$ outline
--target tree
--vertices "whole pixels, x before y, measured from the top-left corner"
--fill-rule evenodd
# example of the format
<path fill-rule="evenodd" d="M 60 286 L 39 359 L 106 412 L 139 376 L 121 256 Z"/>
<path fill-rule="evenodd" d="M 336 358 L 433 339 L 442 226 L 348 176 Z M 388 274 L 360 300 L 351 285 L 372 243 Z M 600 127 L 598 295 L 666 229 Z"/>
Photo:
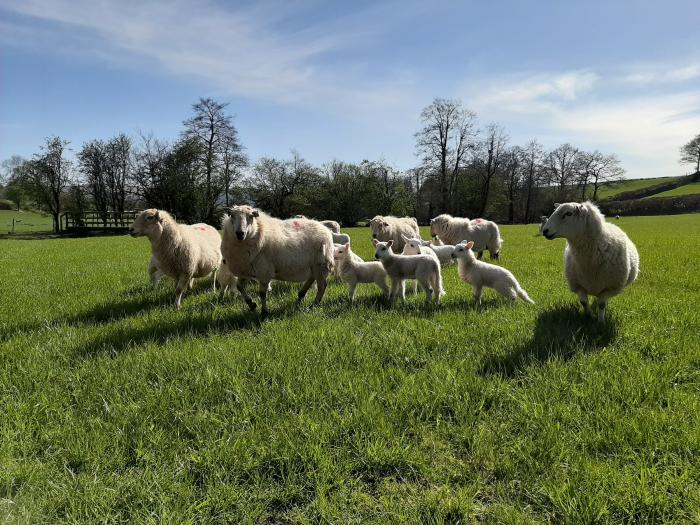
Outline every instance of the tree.
<path fill-rule="evenodd" d="M 229 134 L 223 137 L 220 150 L 221 158 L 221 177 L 224 194 L 224 202 L 227 207 L 231 205 L 230 199 L 234 184 L 240 181 L 242 174 L 242 169 L 248 165 L 248 159 L 243 150 L 243 148 L 238 142 L 235 134 Z"/>
<path fill-rule="evenodd" d="M 106 177 L 106 165 L 108 161 L 104 142 L 100 140 L 94 140 L 84 144 L 77 156 L 79 164 L 79 169 L 82 174 L 85 181 L 87 191 L 92 198 L 95 209 L 99 214 L 104 225 L 106 226 L 108 221 L 109 199 Z"/>
<path fill-rule="evenodd" d="M 693 139 L 683 146 L 681 147 L 680 151 L 681 155 L 680 162 L 684 164 L 688 163 L 695 164 L 695 172 L 700 172 L 700 134 L 699 134 L 693 138 Z"/>
<path fill-rule="evenodd" d="M 515 219 L 515 208 L 516 196 L 521 179 L 522 169 L 525 153 L 521 148 L 516 146 L 509 149 L 505 152 L 503 161 L 504 187 L 508 203 L 508 222 L 514 223 Z"/>
<path fill-rule="evenodd" d="M 523 169 L 524 175 L 523 180 L 525 195 L 525 199 L 524 222 L 530 222 L 533 218 L 533 211 L 537 188 L 539 187 L 542 176 L 542 170 L 541 168 L 544 155 L 544 148 L 535 140 L 531 140 L 525 147 L 523 151 Z"/>
<path fill-rule="evenodd" d="M 424 108 L 421 114 L 421 120 L 424 126 L 415 134 L 416 140 L 416 153 L 422 160 L 423 166 L 437 177 L 439 193 L 439 207 L 441 211 L 446 212 L 452 211 L 451 207 L 454 188 L 457 177 L 465 161 L 468 150 L 473 147 L 474 131 L 476 114 L 463 108 L 459 101 L 436 98 L 428 107 Z"/>
<path fill-rule="evenodd" d="M 73 177 L 73 167 L 71 161 L 65 158 L 64 154 L 69 142 L 56 136 L 47 139 L 41 153 L 34 155 L 33 159 L 27 162 L 23 175 L 23 185 L 35 201 L 52 215 L 54 232 L 60 232 L 60 216 L 65 191 L 72 181 Z"/>
<path fill-rule="evenodd" d="M 596 201 L 598 197 L 598 190 L 603 183 L 617 181 L 623 178 L 625 171 L 621 166 L 619 160 L 615 154 L 611 154 L 605 155 L 598 151 L 594 151 L 593 153 L 585 154 L 588 158 L 587 163 L 587 169 L 590 175 L 589 182 L 593 184 L 593 189 L 592 200 Z"/>
<path fill-rule="evenodd" d="M 120 214 L 124 212 L 126 197 L 127 181 L 130 177 L 131 167 L 131 157 L 132 140 L 126 135 L 122 133 L 107 141 L 104 148 L 106 164 L 105 165 L 105 181 L 110 203 L 111 210 Z"/>
<path fill-rule="evenodd" d="M 567 187 L 572 185 L 576 179 L 577 171 L 577 164 L 580 153 L 580 151 L 569 143 L 565 143 L 549 153 L 546 160 L 547 168 L 547 173 L 551 183 L 557 187 L 557 198 L 563 200 L 567 194 Z"/>
<path fill-rule="evenodd" d="M 196 140 L 201 146 L 204 182 L 203 186 L 204 194 L 202 200 L 203 208 L 202 212 L 203 220 L 214 223 L 218 200 L 224 189 L 224 184 L 220 175 L 222 163 L 223 150 L 228 151 L 230 155 L 237 155 L 236 159 L 241 159 L 242 149 L 238 141 L 237 132 L 232 122 L 232 117 L 226 114 L 225 110 L 228 104 L 217 102 L 210 98 L 202 98 L 193 105 L 194 116 L 184 121 L 185 130 L 182 135 L 186 138 Z M 234 157 L 230 158 L 232 168 Z"/>
<path fill-rule="evenodd" d="M 482 151 L 485 151 L 485 157 L 483 160 L 483 169 L 479 170 L 480 176 L 480 201 L 478 215 L 481 217 L 485 215 L 488 203 L 491 181 L 500 168 L 507 143 L 508 137 L 500 126 L 493 123 L 487 126 L 485 139 L 481 145 Z"/>
<path fill-rule="evenodd" d="M 17 155 L 13 155 L 12 157 L 3 161 L 0 167 L 0 183 L 5 183 L 4 193 L 6 198 L 13 202 L 16 206 L 19 212 L 25 195 L 22 186 L 22 180 L 23 172 L 26 168 L 26 159 Z"/>

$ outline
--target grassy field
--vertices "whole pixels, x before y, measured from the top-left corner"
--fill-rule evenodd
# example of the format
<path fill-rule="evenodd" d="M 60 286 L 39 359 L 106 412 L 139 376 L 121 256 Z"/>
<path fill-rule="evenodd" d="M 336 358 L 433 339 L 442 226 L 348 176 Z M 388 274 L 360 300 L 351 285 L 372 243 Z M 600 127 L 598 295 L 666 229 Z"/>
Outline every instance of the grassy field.
<path fill-rule="evenodd" d="M 420 296 L 390 310 L 378 300 L 375 287 L 360 287 L 356 307 L 346 305 L 346 286 L 332 284 L 321 308 L 293 307 L 296 286 L 275 285 L 270 318 L 261 324 L 236 295 L 222 300 L 202 282 L 177 311 L 172 308 L 173 284 L 151 292 L 147 287 L 148 241 L 126 237 L 46 240 L 0 240 L 0 523 L 470 523 L 697 523 L 700 519 L 700 308 L 700 214 L 687 216 L 624 218 L 617 222 L 639 246 L 642 276 L 626 293 L 610 302 L 610 319 L 603 326 L 582 317 L 562 275 L 563 240 L 549 241 L 535 235 L 537 226 L 505 226 L 502 264 L 512 270 L 537 304 L 510 307 L 489 290 L 482 311 L 473 307 L 470 288 L 459 280 L 453 266 L 443 272 L 447 294 L 441 307 L 424 307 Z M 369 231 L 361 228 L 348 231 L 362 256 L 370 257 Z"/>
<path fill-rule="evenodd" d="M 671 182 L 678 177 L 660 177 L 658 178 L 634 179 L 625 180 L 615 183 L 606 183 L 599 188 L 598 195 L 598 199 L 608 199 L 625 192 L 633 191 L 651 187 L 664 183 Z"/>
<path fill-rule="evenodd" d="M 28 233 L 52 232 L 52 219 L 50 215 L 42 214 L 30 211 L 20 211 L 0 210 L 0 235 L 9 234 L 12 230 L 14 217 L 15 221 L 15 233 L 19 234 Z"/>
<path fill-rule="evenodd" d="M 700 182 L 693 182 L 676 188 L 647 197 L 645 198 L 654 198 L 667 197 L 687 195 L 691 195 L 700 194 Z"/>

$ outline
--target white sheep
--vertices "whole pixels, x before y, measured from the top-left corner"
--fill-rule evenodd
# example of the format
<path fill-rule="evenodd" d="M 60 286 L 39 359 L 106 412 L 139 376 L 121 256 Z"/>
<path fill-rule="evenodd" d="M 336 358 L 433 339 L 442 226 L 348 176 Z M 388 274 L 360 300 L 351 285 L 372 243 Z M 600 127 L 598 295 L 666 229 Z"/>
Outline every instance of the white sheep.
<path fill-rule="evenodd" d="M 304 283 L 298 294 L 298 302 L 302 301 L 308 290 L 315 282 L 317 286 L 315 305 L 322 300 L 327 284 L 327 278 L 333 267 L 333 245 L 331 232 L 319 222 L 307 219 L 293 219 L 284 221 L 270 216 L 250 206 L 244 205 L 231 207 L 223 222 L 223 237 L 221 248 L 230 270 L 238 279 L 237 288 L 250 308 L 254 310 L 257 306 L 246 293 L 245 286 L 249 280 L 256 280 L 259 284 L 259 293 L 262 305 L 261 310 L 263 314 L 267 313 L 267 292 L 270 281 L 274 279 L 284 281 Z"/>
<path fill-rule="evenodd" d="M 351 303 L 354 298 L 356 287 L 358 283 L 374 283 L 381 289 L 385 297 L 389 297 L 389 289 L 386 283 L 386 272 L 382 264 L 376 261 L 366 262 L 354 253 L 351 248 L 350 243 L 344 245 L 336 246 L 334 256 L 335 262 L 341 279 L 349 284 L 349 299 Z"/>
<path fill-rule="evenodd" d="M 455 246 L 452 257 L 457 260 L 459 276 L 462 280 L 472 285 L 474 298 L 478 305 L 481 305 L 481 297 L 483 287 L 491 288 L 514 303 L 517 297 L 530 304 L 535 304 L 511 272 L 499 266 L 478 260 L 475 256 L 473 251 L 474 241 L 464 241 Z"/>
<path fill-rule="evenodd" d="M 419 238 L 408 238 L 404 237 L 405 245 L 402 253 L 407 255 L 421 253 L 431 254 L 430 252 L 434 253 L 441 264 L 449 264 L 453 262 L 452 253 L 454 250 L 454 246 L 442 244 L 436 245 L 429 241 L 423 240 Z"/>
<path fill-rule="evenodd" d="M 401 255 L 416 255 L 421 254 L 431 256 L 440 262 L 438 255 L 429 247 L 422 244 L 423 241 L 419 238 L 410 238 L 402 235 L 405 244 Z M 414 281 L 414 293 L 418 293 L 418 281 Z M 442 282 L 440 287 L 442 289 Z"/>
<path fill-rule="evenodd" d="M 148 236 L 152 247 L 152 261 L 154 257 L 156 271 L 152 272 L 148 266 L 152 279 L 160 272 L 176 280 L 176 307 L 179 308 L 184 290 L 192 288 L 193 279 L 214 275 L 214 290 L 216 285 L 216 273 L 221 263 L 222 258 L 220 249 L 221 239 L 216 229 L 209 225 L 202 223 L 192 225 L 180 224 L 166 211 L 154 209 L 147 209 L 139 214 L 130 228 L 130 232 L 133 237 Z"/>
<path fill-rule="evenodd" d="M 323 220 L 325 221 L 320 221 L 322 225 L 323 225 L 332 231 L 333 233 L 338 234 L 340 233 L 340 225 L 337 221 L 329 220 Z"/>
<path fill-rule="evenodd" d="M 377 215 L 369 222 L 372 238 L 384 242 L 392 240 L 397 251 L 403 250 L 404 242 L 402 235 L 409 237 L 420 237 L 419 229 L 416 219 L 412 217 L 404 217 L 400 218 L 391 216 L 383 216 Z"/>
<path fill-rule="evenodd" d="M 636 247 L 624 232 L 618 227 L 605 221 L 605 217 L 595 205 L 590 202 L 579 203 L 571 202 L 557 205 L 556 211 L 549 217 L 542 234 L 548 239 L 567 238 L 567 245 L 564 252 L 564 273 L 572 292 L 577 294 L 585 313 L 590 313 L 589 295 L 595 296 L 598 310 L 598 321 L 604 321 L 606 305 L 609 299 L 619 294 L 636 279 L 639 272 L 639 257 Z"/>
<path fill-rule="evenodd" d="M 350 242 L 351 242 L 350 236 L 348 234 L 340 233 L 334 233 L 332 232 L 333 243 L 335 244 L 339 244 L 344 245 Z"/>
<path fill-rule="evenodd" d="M 390 301 L 395 300 L 396 296 L 400 295 L 401 299 L 405 301 L 405 279 L 417 279 L 426 294 L 426 303 L 430 301 L 433 296 L 437 304 L 445 294 L 442 284 L 441 270 L 440 265 L 436 257 L 422 254 L 416 255 L 406 255 L 394 254 L 392 249 L 393 239 L 383 243 L 373 238 L 373 243 L 375 247 L 375 258 L 380 261 L 391 280 L 391 286 Z"/>
<path fill-rule="evenodd" d="M 484 249 L 488 249 L 491 259 L 498 259 L 503 242 L 500 236 L 499 228 L 495 222 L 478 218 L 473 220 L 466 218 L 453 217 L 448 214 L 442 214 L 430 220 L 430 228 L 431 236 L 438 236 L 445 244 L 454 245 L 459 243 L 463 240 L 474 241 L 474 251 L 478 252 L 478 258 L 482 258 Z"/>

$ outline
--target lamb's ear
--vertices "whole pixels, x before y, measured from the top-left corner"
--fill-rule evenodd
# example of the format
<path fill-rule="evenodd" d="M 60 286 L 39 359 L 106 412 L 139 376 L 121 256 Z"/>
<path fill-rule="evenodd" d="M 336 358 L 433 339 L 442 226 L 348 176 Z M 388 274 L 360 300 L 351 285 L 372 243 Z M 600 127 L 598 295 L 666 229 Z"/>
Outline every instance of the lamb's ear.
<path fill-rule="evenodd" d="M 472 249 L 474 245 L 474 243 L 473 241 L 469 241 L 466 245 L 467 250 L 468 249 Z"/>
<path fill-rule="evenodd" d="M 254 209 L 252 213 L 252 216 L 255 217 L 259 217 L 259 211 L 256 209 Z"/>
<path fill-rule="evenodd" d="M 350 242 L 346 242 L 344 245 L 345 248 L 348 249 L 350 248 Z"/>
<path fill-rule="evenodd" d="M 584 214 L 588 211 L 585 205 L 586 204 L 578 204 L 576 207 L 576 213 L 580 215 L 580 214 Z"/>
<path fill-rule="evenodd" d="M 557 209 L 560 205 L 561 207 L 561 203 L 554 203 L 554 208 Z"/>
<path fill-rule="evenodd" d="M 386 222 L 382 222 L 382 224 L 384 227 L 388 227 L 389 225 L 390 224 Z"/>
<path fill-rule="evenodd" d="M 156 210 L 155 217 L 155 218 L 158 222 L 162 222 L 162 218 L 161 218 L 159 210 Z"/>
<path fill-rule="evenodd" d="M 389 240 L 387 243 L 388 248 L 389 247 L 393 246 L 393 240 Z"/>
<path fill-rule="evenodd" d="M 372 241 L 373 245 L 376 247 L 379 241 L 377 240 L 379 239 L 373 238 Z"/>

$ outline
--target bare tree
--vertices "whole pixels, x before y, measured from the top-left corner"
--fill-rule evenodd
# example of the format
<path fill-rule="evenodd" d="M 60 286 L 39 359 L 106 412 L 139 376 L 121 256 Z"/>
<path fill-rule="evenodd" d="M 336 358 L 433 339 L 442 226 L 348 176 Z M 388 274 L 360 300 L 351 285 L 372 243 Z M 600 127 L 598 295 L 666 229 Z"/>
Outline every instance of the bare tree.
<path fill-rule="evenodd" d="M 564 199 L 567 193 L 567 187 L 571 186 L 575 181 L 577 173 L 577 164 L 580 153 L 580 151 L 569 143 L 565 143 L 549 153 L 546 160 L 548 175 L 551 183 L 557 187 L 557 199 Z"/>
<path fill-rule="evenodd" d="M 478 215 L 481 217 L 485 215 L 488 204 L 491 183 L 496 173 L 500 169 L 507 144 L 508 138 L 503 129 L 503 128 L 493 123 L 487 126 L 485 137 L 481 145 L 481 149 L 486 153 L 483 159 L 483 169 L 479 170 L 480 176 L 480 199 Z"/>
<path fill-rule="evenodd" d="M 504 186 L 508 203 L 508 222 L 515 223 L 515 205 L 517 197 L 517 192 L 520 185 L 525 155 L 525 153 L 520 147 L 516 146 L 507 150 L 504 155 L 503 166 L 503 172 Z"/>
<path fill-rule="evenodd" d="M 237 131 L 232 122 L 232 117 L 226 114 L 225 110 L 228 104 L 218 102 L 210 98 L 201 98 L 198 102 L 192 105 L 194 116 L 183 122 L 185 128 L 183 135 L 188 138 L 194 138 L 201 144 L 203 153 L 204 185 L 205 194 L 203 198 L 204 209 L 203 214 L 204 220 L 208 222 L 214 221 L 217 204 L 220 195 L 223 191 L 223 187 L 219 172 L 222 165 L 221 158 L 223 149 L 228 149 L 230 153 L 239 154 L 243 151 L 238 142 Z"/>
<path fill-rule="evenodd" d="M 680 162 L 684 164 L 688 163 L 695 164 L 695 172 L 700 172 L 700 133 L 693 138 L 693 139 L 683 146 L 681 147 L 680 151 L 681 155 Z"/>
<path fill-rule="evenodd" d="M 532 213 L 537 189 L 541 182 L 542 170 L 541 168 L 544 155 L 544 151 L 542 147 L 536 140 L 531 140 L 525 147 L 523 151 L 523 169 L 524 175 L 523 179 L 525 195 L 525 200 L 524 221 L 529 223 L 532 219 Z"/>
<path fill-rule="evenodd" d="M 94 140 L 84 145 L 78 154 L 79 168 L 84 177 L 88 192 L 92 198 L 96 210 L 99 214 L 104 225 L 106 225 L 108 219 L 109 199 L 105 177 L 107 161 L 104 142 L 99 140 Z"/>
<path fill-rule="evenodd" d="M 0 164 L 0 183 L 5 184 L 4 193 L 6 198 L 12 201 L 16 206 L 19 212 L 24 198 L 24 191 L 22 187 L 22 183 L 23 173 L 26 168 L 27 162 L 24 158 L 18 155 L 14 155 Z"/>
<path fill-rule="evenodd" d="M 436 98 L 431 105 L 422 110 L 421 119 L 423 126 L 415 135 L 416 139 L 416 152 L 426 168 L 437 175 L 439 191 L 439 203 L 441 211 L 451 211 L 451 202 L 456 179 L 465 161 L 468 150 L 473 147 L 476 114 L 463 108 L 459 101 Z"/>
<path fill-rule="evenodd" d="M 54 232 L 60 232 L 60 216 L 65 191 L 72 181 L 73 177 L 73 164 L 63 156 L 69 142 L 57 137 L 46 138 L 46 143 L 42 148 L 42 152 L 34 156 L 32 160 L 27 162 L 23 175 L 23 185 L 38 204 L 45 208 L 52 215 Z"/>
<path fill-rule="evenodd" d="M 131 165 L 132 157 L 131 151 L 132 147 L 132 141 L 128 136 L 122 133 L 109 140 L 105 145 L 105 156 L 106 160 L 105 171 L 105 180 L 110 202 L 110 206 L 113 212 L 123 213 L 125 206 L 127 182 L 130 178 L 132 163 Z"/>
<path fill-rule="evenodd" d="M 243 150 L 243 147 L 239 144 L 235 135 L 229 133 L 222 138 L 220 150 L 221 174 L 225 204 L 227 207 L 231 205 L 230 200 L 233 185 L 241 179 L 242 175 L 242 169 L 248 165 L 248 159 Z"/>
<path fill-rule="evenodd" d="M 589 181 L 593 186 L 592 200 L 596 201 L 598 198 L 598 192 L 600 187 L 603 183 L 617 181 L 624 177 L 625 170 L 621 167 L 620 162 L 615 154 L 604 155 L 597 150 L 592 153 L 586 155 L 592 158 L 587 163 L 587 168 L 590 174 Z"/>

